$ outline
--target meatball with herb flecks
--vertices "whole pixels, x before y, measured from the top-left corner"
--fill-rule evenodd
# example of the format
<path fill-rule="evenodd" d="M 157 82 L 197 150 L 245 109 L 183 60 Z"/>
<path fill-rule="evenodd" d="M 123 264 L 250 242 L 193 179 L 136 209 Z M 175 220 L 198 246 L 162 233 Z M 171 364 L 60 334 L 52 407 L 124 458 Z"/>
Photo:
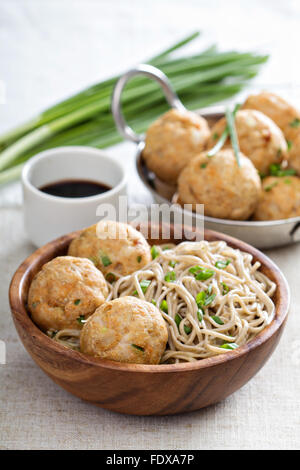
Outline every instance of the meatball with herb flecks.
<path fill-rule="evenodd" d="M 153 123 L 149 128 L 146 134 L 145 145 L 143 152 L 143 156 L 148 168 L 152 171 L 163 181 L 172 184 L 176 184 L 180 172 L 193 157 L 204 149 L 210 134 L 209 128 L 205 119 L 194 112 L 172 109 L 164 114 Z"/>
<path fill-rule="evenodd" d="M 287 159 L 287 144 L 283 134 L 279 128 L 270 118 L 258 111 L 254 110 L 241 110 L 236 113 L 235 122 L 240 149 L 244 155 L 250 159 L 259 172 L 264 174 L 268 173 L 270 165 L 276 163 L 281 163 L 283 159 Z M 207 147 L 212 148 L 222 134 L 226 126 L 226 118 L 221 118 L 212 129 L 211 138 Z M 229 138 L 226 144 L 230 145 Z"/>
<path fill-rule="evenodd" d="M 263 190 L 261 194 L 261 197 L 255 211 L 253 218 L 259 221 L 285 219 L 300 216 L 300 178 L 296 176 L 288 176 L 278 177 L 270 176 L 263 179 Z"/>
<path fill-rule="evenodd" d="M 111 273 L 124 276 L 140 269 L 151 261 L 150 247 L 142 234 L 131 226 L 123 223 L 110 221 L 102 221 L 82 231 L 79 237 L 73 240 L 70 244 L 68 254 L 73 256 L 89 258 L 95 265 L 100 270 L 107 276 Z"/>
<path fill-rule="evenodd" d="M 127 295 L 105 303 L 88 319 L 82 330 L 80 338 L 80 346 L 81 352 L 97 357 L 125 363 L 154 364 L 158 364 L 165 350 L 168 337 L 167 327 L 159 310 L 153 304 Z"/>
<path fill-rule="evenodd" d="M 239 167 L 233 150 L 229 149 L 223 149 L 210 158 L 205 151 L 194 158 L 185 168 L 180 175 L 178 183 L 179 201 L 183 204 L 192 204 L 195 211 L 197 209 L 196 204 L 204 204 L 204 211 L 205 215 L 218 218 L 227 219 L 244 220 L 249 218 L 255 209 L 258 202 L 261 190 L 261 183 L 257 171 L 250 160 L 240 153 L 240 165 Z"/>
<path fill-rule="evenodd" d="M 101 272 L 95 268 L 92 262 L 87 259 L 76 258 L 69 256 L 60 256 L 46 263 L 34 278 L 29 288 L 28 301 L 28 308 L 35 323 L 44 331 L 51 330 L 59 330 L 67 328 L 76 329 L 80 329 L 81 325 L 78 321 L 78 317 L 88 318 L 97 308 L 103 304 L 108 294 L 108 289 L 107 284 Z"/>

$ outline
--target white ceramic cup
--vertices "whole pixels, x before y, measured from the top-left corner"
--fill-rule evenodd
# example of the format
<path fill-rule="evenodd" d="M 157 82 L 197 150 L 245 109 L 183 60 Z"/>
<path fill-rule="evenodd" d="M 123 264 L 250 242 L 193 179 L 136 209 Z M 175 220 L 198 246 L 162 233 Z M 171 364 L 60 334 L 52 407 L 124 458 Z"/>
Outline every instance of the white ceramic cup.
<path fill-rule="evenodd" d="M 111 204 L 117 209 L 120 196 L 126 196 L 126 177 L 123 167 L 117 162 L 98 149 L 78 146 L 55 148 L 41 152 L 32 158 L 25 164 L 22 174 L 22 182 L 24 202 L 24 219 L 25 229 L 30 239 L 36 246 L 40 246 L 62 235 L 91 225 L 99 221 L 96 214 L 98 206 L 102 204 Z M 39 188 L 51 183 L 71 179 L 96 181 L 110 186 L 112 189 L 95 196 L 76 198 L 69 198 L 53 196 L 43 192 Z"/>

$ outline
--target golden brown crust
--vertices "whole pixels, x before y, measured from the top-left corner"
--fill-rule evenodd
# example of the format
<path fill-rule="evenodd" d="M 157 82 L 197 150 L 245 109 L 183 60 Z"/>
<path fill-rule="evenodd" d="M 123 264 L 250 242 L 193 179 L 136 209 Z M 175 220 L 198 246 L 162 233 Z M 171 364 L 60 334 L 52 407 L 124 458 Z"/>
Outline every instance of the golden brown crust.
<path fill-rule="evenodd" d="M 86 318 L 94 312 L 105 300 L 108 295 L 108 289 L 107 284 L 101 272 L 97 270 L 91 261 L 84 259 L 67 256 L 61 256 L 54 259 L 44 265 L 34 278 L 29 289 L 28 300 L 28 308 L 34 321 L 42 330 L 46 331 L 49 329 L 60 330 L 65 328 L 80 329 L 81 325 L 78 323 L 77 318 L 82 315 Z"/>
<path fill-rule="evenodd" d="M 98 269 L 99 269 L 105 274 L 112 272 L 124 276 L 140 269 L 151 261 L 150 247 L 141 233 L 129 225 L 116 222 L 107 221 L 96 224 L 82 231 L 81 235 L 72 241 L 69 247 L 68 254 L 73 256 L 90 258 Z M 107 231 L 111 228 L 111 232 Z"/>
<path fill-rule="evenodd" d="M 92 356 L 99 357 L 115 361 L 129 363 L 152 364 L 158 364 L 165 349 L 168 337 L 167 328 L 161 314 L 157 308 L 150 303 L 134 297 L 126 296 L 107 302 L 97 309 L 84 326 L 81 333 L 80 342 L 81 351 Z"/>
<path fill-rule="evenodd" d="M 210 134 L 209 128 L 205 119 L 193 112 L 172 109 L 164 114 L 151 125 L 146 133 L 145 148 L 143 152 L 143 156 L 148 168 L 153 171 L 161 180 L 175 185 L 180 172 L 193 157 L 204 149 Z"/>
<path fill-rule="evenodd" d="M 206 152 L 196 156 L 182 172 L 179 178 L 178 185 L 180 201 L 184 204 L 192 204 L 195 211 L 196 209 L 196 204 L 204 204 L 205 215 L 218 218 L 242 220 L 248 219 L 255 209 L 260 195 L 261 185 L 259 176 L 251 161 L 241 153 L 240 156 L 241 167 L 238 166 L 232 149 L 223 149 L 212 157 L 208 157 Z"/>
<path fill-rule="evenodd" d="M 270 176 L 263 179 L 263 190 L 261 194 L 261 197 L 254 214 L 254 219 L 259 221 L 284 219 L 292 217 L 300 216 L 300 178 L 295 176 L 278 177 Z"/>
<path fill-rule="evenodd" d="M 241 110 L 236 113 L 235 122 L 240 148 L 243 154 L 249 158 L 257 169 L 263 173 L 267 173 L 271 164 L 276 163 L 281 163 L 283 159 L 287 159 L 287 146 L 286 141 L 282 132 L 279 128 L 270 118 L 258 111 L 254 110 Z M 226 118 L 221 118 L 212 129 L 211 136 L 207 146 L 208 149 L 212 148 L 224 130 L 226 125 Z M 225 146 L 230 146 L 229 138 Z"/>
<path fill-rule="evenodd" d="M 255 109 L 266 115 L 275 122 L 282 131 L 288 140 L 294 140 L 299 132 L 299 127 L 292 125 L 300 119 L 300 112 L 293 106 L 285 100 L 274 93 L 264 91 L 256 95 L 250 95 L 245 102 L 242 109 Z"/>

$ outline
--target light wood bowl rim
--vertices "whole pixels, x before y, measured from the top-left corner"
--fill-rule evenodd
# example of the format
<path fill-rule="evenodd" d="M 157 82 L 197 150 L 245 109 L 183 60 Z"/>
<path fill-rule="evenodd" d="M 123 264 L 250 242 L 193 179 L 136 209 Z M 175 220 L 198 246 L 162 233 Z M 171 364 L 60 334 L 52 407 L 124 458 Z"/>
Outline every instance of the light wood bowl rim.
<path fill-rule="evenodd" d="M 15 322 L 19 324 L 22 317 L 22 328 L 35 341 L 39 343 L 45 351 L 50 350 L 54 353 L 59 354 L 80 364 L 99 366 L 99 373 L 102 367 L 116 371 L 159 374 L 182 372 L 201 369 L 205 369 L 227 363 L 246 354 L 267 341 L 278 331 L 287 318 L 290 301 L 290 293 L 288 283 L 280 270 L 270 258 L 257 249 L 242 241 L 219 232 L 205 229 L 205 237 L 226 241 L 230 246 L 252 254 L 255 259 L 261 262 L 262 266 L 270 270 L 273 278 L 277 285 L 277 301 L 275 305 L 275 315 L 271 323 L 250 342 L 234 350 L 215 356 L 190 363 L 150 365 L 118 363 L 113 361 L 92 357 L 65 347 L 54 341 L 39 329 L 31 319 L 22 301 L 22 287 L 32 268 L 39 263 L 41 257 L 55 249 L 57 250 L 65 246 L 82 231 L 77 231 L 61 237 L 43 246 L 28 256 L 18 268 L 12 278 L 9 289 L 9 299 L 12 315 Z"/>

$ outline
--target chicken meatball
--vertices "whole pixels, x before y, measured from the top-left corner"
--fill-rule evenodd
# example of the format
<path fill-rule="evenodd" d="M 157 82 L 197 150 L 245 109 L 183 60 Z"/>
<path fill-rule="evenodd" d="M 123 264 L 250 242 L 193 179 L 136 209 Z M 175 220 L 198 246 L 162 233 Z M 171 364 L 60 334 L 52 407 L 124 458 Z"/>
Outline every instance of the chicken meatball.
<path fill-rule="evenodd" d="M 282 98 L 273 93 L 264 91 L 256 95 L 250 95 L 245 102 L 242 109 L 254 109 L 259 111 L 266 115 L 275 122 L 280 129 L 281 129 L 287 140 L 293 140 L 298 134 L 300 127 L 300 112 Z"/>
<path fill-rule="evenodd" d="M 82 231 L 79 237 L 73 240 L 70 244 L 68 254 L 73 256 L 89 258 L 95 265 L 99 269 L 106 275 L 109 273 L 114 273 L 118 275 L 124 276 L 140 269 L 151 261 L 150 247 L 143 235 L 131 226 L 126 224 L 110 221 L 102 221 Z"/>
<path fill-rule="evenodd" d="M 236 113 L 235 121 L 238 138 L 241 151 L 249 158 L 257 169 L 262 173 L 267 173 L 271 164 L 275 163 L 279 163 L 286 158 L 287 152 L 287 146 L 286 141 L 282 132 L 276 124 L 269 118 L 260 112 L 255 110 L 241 110 Z M 216 140 L 220 137 L 226 126 L 226 117 L 219 120 L 212 129 L 211 137 L 207 148 L 212 148 L 215 144 Z"/>
<path fill-rule="evenodd" d="M 223 149 L 217 153 L 212 157 L 208 157 L 206 152 L 204 152 L 192 160 L 181 173 L 178 181 L 179 197 L 182 204 L 192 204 L 194 210 L 197 210 L 196 204 L 204 204 L 205 215 L 218 218 L 229 219 L 244 220 L 250 217 L 254 210 L 259 199 L 261 188 L 261 183 L 257 171 L 250 160 L 240 152 L 240 168 L 238 165 L 234 154 L 231 149 Z"/>
<path fill-rule="evenodd" d="M 80 323 L 76 320 L 81 316 L 88 318 L 97 308 L 102 305 L 108 295 L 108 289 L 107 284 L 101 272 L 95 268 L 92 262 L 87 259 L 76 258 L 69 256 L 62 256 L 54 259 L 44 265 L 34 278 L 29 289 L 28 300 L 28 307 L 33 320 L 42 330 L 46 331 L 50 329 L 59 330 L 67 328 L 76 329 L 81 329 Z"/>
<path fill-rule="evenodd" d="M 263 181 L 263 189 L 260 200 L 256 208 L 254 215 L 254 219 L 259 221 L 284 219 L 293 217 L 300 216 L 300 178 L 295 176 L 281 177 L 268 176 Z"/>
<path fill-rule="evenodd" d="M 290 149 L 288 153 L 289 157 L 288 158 L 288 162 L 289 166 L 295 170 L 298 176 L 300 176 L 300 129 L 298 133 L 298 134 L 293 141 L 290 141 Z"/>
<path fill-rule="evenodd" d="M 129 296 L 125 296 L 105 303 L 88 319 L 82 330 L 80 338 L 80 347 L 82 352 L 94 356 L 115 361 L 129 363 L 152 364 L 158 364 L 166 347 L 168 336 L 167 328 L 162 316 L 158 309 L 152 304 L 143 300 Z"/>
<path fill-rule="evenodd" d="M 204 149 L 210 134 L 209 128 L 205 119 L 193 112 L 172 109 L 164 114 L 151 125 L 146 134 L 145 147 L 143 152 L 143 156 L 148 168 L 156 174 L 161 180 L 175 185 L 180 172 L 193 157 Z"/>

